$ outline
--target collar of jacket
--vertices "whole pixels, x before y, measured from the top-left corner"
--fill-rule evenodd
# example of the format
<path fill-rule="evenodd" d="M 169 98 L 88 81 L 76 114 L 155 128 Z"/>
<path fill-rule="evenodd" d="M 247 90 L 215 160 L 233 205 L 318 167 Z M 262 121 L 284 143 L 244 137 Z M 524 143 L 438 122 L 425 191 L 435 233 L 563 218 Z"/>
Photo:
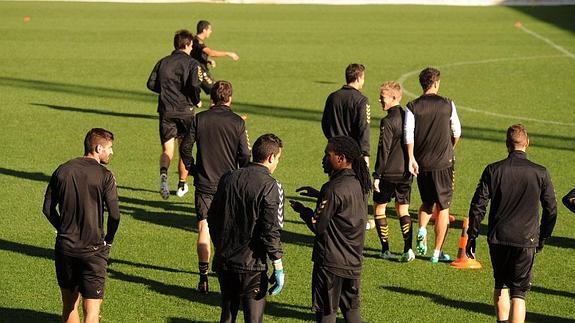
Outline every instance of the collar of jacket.
<path fill-rule="evenodd" d="M 173 55 L 178 54 L 182 54 L 188 56 L 190 56 L 182 50 L 177 49 L 175 50 L 171 53 Z"/>
<path fill-rule="evenodd" d="M 357 91 L 361 93 L 359 90 L 351 86 L 346 84 L 347 85 L 343 85 L 342 88 L 342 89 L 353 90 Z"/>
<path fill-rule="evenodd" d="M 402 109 L 401 105 L 397 104 L 399 105 L 396 105 L 392 107 L 389 110 L 388 108 L 388 113 L 391 113 L 393 111 L 397 111 L 402 110 Z"/>
<path fill-rule="evenodd" d="M 270 174 L 269 170 L 266 166 L 259 164 L 255 162 L 250 162 L 249 166 L 247 167 L 252 167 L 257 170 L 263 172 Z"/>
<path fill-rule="evenodd" d="M 350 168 L 345 168 L 334 172 L 330 177 L 330 180 L 332 180 L 339 177 L 346 176 L 355 176 L 355 172 Z"/>
<path fill-rule="evenodd" d="M 526 152 L 518 150 L 515 150 L 509 153 L 509 157 L 511 157 L 525 159 L 527 158 L 526 153 Z"/>
<path fill-rule="evenodd" d="M 209 108 L 211 109 L 220 109 L 227 110 L 231 111 L 231 110 L 230 106 L 224 105 L 214 105 Z"/>

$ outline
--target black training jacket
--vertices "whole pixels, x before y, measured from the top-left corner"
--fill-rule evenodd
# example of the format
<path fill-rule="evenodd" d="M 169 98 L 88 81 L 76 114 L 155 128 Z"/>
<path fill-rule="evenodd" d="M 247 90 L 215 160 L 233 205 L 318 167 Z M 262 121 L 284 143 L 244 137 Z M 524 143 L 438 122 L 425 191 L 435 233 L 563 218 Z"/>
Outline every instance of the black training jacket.
<path fill-rule="evenodd" d="M 489 165 L 484 170 L 470 205 L 468 237 L 478 237 L 480 229 L 480 224 L 485 215 L 487 204 L 491 199 L 487 238 L 489 244 L 505 245 L 514 247 L 533 248 L 537 246 L 540 240 L 544 240 L 550 237 L 557 219 L 557 205 L 553 186 L 549 174 L 545 168 L 528 160 L 525 153 L 521 151 L 512 151 L 506 159 Z M 542 216 L 539 224 L 539 202 L 542 207 Z"/>
<path fill-rule="evenodd" d="M 184 138 L 180 146 L 180 154 L 186 166 L 194 176 L 194 184 L 198 192 L 211 194 L 215 193 L 221 176 L 227 172 L 248 165 L 250 157 L 250 151 L 245 123 L 241 117 L 231 111 L 230 107 L 223 105 L 218 105 L 197 114 L 194 119 L 189 133 Z M 193 144 L 197 144 L 196 160 L 194 165 L 193 150 Z"/>
<path fill-rule="evenodd" d="M 208 67 L 209 56 L 203 51 L 206 46 L 202 40 L 200 40 L 196 35 L 193 39 L 193 45 L 192 50 L 190 54 L 192 58 L 196 59 L 203 67 L 207 69 Z"/>
<path fill-rule="evenodd" d="M 408 180 L 412 177 L 407 166 L 408 160 L 406 146 L 403 144 L 404 140 L 404 123 L 405 113 L 401 107 L 398 105 L 391 108 L 387 111 L 387 116 L 380 121 L 380 133 L 376 159 L 375 164 L 375 170 L 373 174 L 374 179 L 384 179 L 389 181 Z"/>
<path fill-rule="evenodd" d="M 108 243 L 112 243 L 120 220 L 119 204 L 115 179 L 110 170 L 100 164 L 97 160 L 90 158 L 75 158 L 61 165 L 54 171 L 46 191 L 43 206 L 43 213 L 57 230 L 55 249 L 72 256 L 93 253 L 103 246 L 104 240 Z M 108 209 L 107 234 L 104 235 L 104 209 Z"/>
<path fill-rule="evenodd" d="M 200 101 L 200 85 L 203 79 L 203 72 L 199 63 L 184 52 L 180 50 L 176 50 L 170 55 L 163 58 L 157 62 L 147 81 L 147 88 L 159 94 L 157 112 L 161 114 L 186 113 L 194 113 L 194 109 Z"/>
<path fill-rule="evenodd" d="M 317 203 L 315 212 L 310 211 L 301 215 L 310 229 L 315 233 L 315 237 L 312 258 L 316 265 L 324 266 L 331 272 L 341 276 L 346 272 L 353 278 L 359 278 L 362 266 L 365 229 L 367 217 L 367 194 L 363 193 L 361 186 L 352 169 L 344 169 L 332 175 L 329 181 L 322 186 Z"/>
<path fill-rule="evenodd" d="M 575 187 L 574 189 L 564 196 L 562 200 L 563 204 L 570 210 L 575 213 Z"/>
<path fill-rule="evenodd" d="M 247 167 L 229 172 L 222 177 L 208 213 L 208 219 L 210 234 L 215 250 L 212 268 L 217 272 L 221 270 L 232 271 L 267 271 L 267 259 L 274 260 L 282 258 L 282 249 L 280 241 L 281 229 L 283 225 L 284 199 L 282 186 L 271 175 L 266 167 L 258 164 L 251 164 Z"/>
<path fill-rule="evenodd" d="M 453 160 L 454 150 L 452 142 L 451 124 L 452 108 L 451 100 L 435 94 L 425 94 L 408 103 L 407 107 L 414 115 L 415 120 L 414 139 L 414 156 L 418 164 L 421 171 L 429 171 L 446 169 L 453 166 Z"/>
<path fill-rule="evenodd" d="M 369 138 L 370 124 L 370 108 L 368 100 L 359 90 L 345 84 L 342 88 L 330 94 L 326 100 L 322 118 L 322 129 L 325 136 L 328 139 L 335 136 L 342 135 L 349 136 L 356 140 L 364 156 L 370 156 L 370 142 Z"/>

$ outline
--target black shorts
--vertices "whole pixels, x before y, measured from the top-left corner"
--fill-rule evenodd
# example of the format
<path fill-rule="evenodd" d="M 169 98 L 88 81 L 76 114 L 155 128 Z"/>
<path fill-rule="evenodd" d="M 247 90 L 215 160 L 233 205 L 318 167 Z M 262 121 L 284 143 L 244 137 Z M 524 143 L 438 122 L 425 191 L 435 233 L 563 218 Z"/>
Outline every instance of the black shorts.
<path fill-rule="evenodd" d="M 430 205 L 437 203 L 441 210 L 449 208 L 451 203 L 454 184 L 453 166 L 442 170 L 426 171 L 420 171 L 417 178 L 418 187 L 422 201 L 424 205 Z"/>
<path fill-rule="evenodd" d="M 409 204 L 410 202 L 411 187 L 412 181 L 406 181 L 392 182 L 385 180 L 381 179 L 379 183 L 379 188 L 380 192 L 373 191 L 373 201 L 378 204 L 386 204 L 390 202 L 392 198 L 395 198 L 396 203 L 401 204 Z"/>
<path fill-rule="evenodd" d="M 532 271 L 536 249 L 534 248 L 525 248 L 497 245 L 490 245 L 490 254 L 495 282 L 495 289 L 510 288 L 510 297 L 515 298 L 524 298 L 531 287 Z"/>
<path fill-rule="evenodd" d="M 171 139 L 176 138 L 182 138 L 190 132 L 191 125 L 193 121 L 194 115 L 192 110 L 190 114 L 160 114 L 159 123 L 159 129 L 161 144 L 165 143 Z"/>
<path fill-rule="evenodd" d="M 268 285 L 268 278 L 266 272 L 253 271 L 241 272 L 236 272 L 224 270 L 221 270 L 217 272 L 221 292 L 223 300 L 238 298 L 236 299 L 247 298 L 258 300 L 266 297 Z"/>
<path fill-rule="evenodd" d="M 313 310 L 317 313 L 322 313 L 326 315 L 337 312 L 339 307 L 343 312 L 348 310 L 359 309 L 360 305 L 360 278 L 348 278 L 340 277 L 332 273 L 322 266 L 314 264 L 312 278 L 312 304 Z"/>
<path fill-rule="evenodd" d="M 197 192 L 196 190 L 195 195 L 195 206 L 197 218 L 198 221 L 206 220 L 208 217 L 208 211 L 210 207 L 214 197 L 214 195 L 212 194 Z"/>
<path fill-rule="evenodd" d="M 63 289 L 72 290 L 78 289 L 83 298 L 88 299 L 102 299 L 104 295 L 106 272 L 110 247 L 105 245 L 93 254 L 82 256 L 69 256 L 55 249 L 55 264 L 56 274 L 59 286 Z"/>

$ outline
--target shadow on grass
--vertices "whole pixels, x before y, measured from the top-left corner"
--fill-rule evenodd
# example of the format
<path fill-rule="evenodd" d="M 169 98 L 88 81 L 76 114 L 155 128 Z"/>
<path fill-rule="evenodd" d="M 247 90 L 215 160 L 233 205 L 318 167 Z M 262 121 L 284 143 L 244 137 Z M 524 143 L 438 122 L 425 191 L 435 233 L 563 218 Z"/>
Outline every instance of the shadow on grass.
<path fill-rule="evenodd" d="M 558 7 L 550 6 L 538 6 L 513 6 L 509 8 L 530 16 L 546 23 L 551 24 L 566 31 L 573 33 L 575 33 L 575 23 L 573 19 L 575 15 L 575 6 L 562 6 Z M 512 1 L 504 1 L 504 5 L 507 2 L 513 3 Z M 511 25 L 514 22 L 510 22 Z"/>
<path fill-rule="evenodd" d="M 23 322 L 21 323 L 36 322 L 61 322 L 61 316 L 55 314 L 35 311 L 35 310 L 26 309 L 12 308 L 0 307 L 0 322 L 10 323 Z"/>
<path fill-rule="evenodd" d="M 571 299 L 571 300 L 575 300 L 575 293 L 567 291 L 561 290 L 555 290 L 539 286 L 531 286 L 531 291 L 540 293 L 548 295 L 552 295 L 564 297 Z"/>
<path fill-rule="evenodd" d="M 484 303 L 463 301 L 461 300 L 447 298 L 441 295 L 440 295 L 418 290 L 414 290 L 401 287 L 389 286 L 382 286 L 381 288 L 390 291 L 407 295 L 418 296 L 424 297 L 437 304 L 461 310 L 478 313 L 490 316 L 494 316 L 494 309 L 493 305 Z M 527 312 L 526 321 L 539 322 L 565 322 L 570 321 L 570 319 L 561 317 L 544 314 Z"/>

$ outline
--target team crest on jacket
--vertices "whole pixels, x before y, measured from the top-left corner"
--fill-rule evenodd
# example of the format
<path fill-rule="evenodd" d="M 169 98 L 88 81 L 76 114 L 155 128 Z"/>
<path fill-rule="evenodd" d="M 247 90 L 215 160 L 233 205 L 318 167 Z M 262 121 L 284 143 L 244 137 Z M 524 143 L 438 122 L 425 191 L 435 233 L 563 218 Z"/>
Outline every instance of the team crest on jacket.
<path fill-rule="evenodd" d="M 281 228 L 283 228 L 284 212 L 283 207 L 284 209 L 284 191 L 282 185 L 277 180 L 276 182 L 279 196 L 278 213 L 278 222 Z"/>

